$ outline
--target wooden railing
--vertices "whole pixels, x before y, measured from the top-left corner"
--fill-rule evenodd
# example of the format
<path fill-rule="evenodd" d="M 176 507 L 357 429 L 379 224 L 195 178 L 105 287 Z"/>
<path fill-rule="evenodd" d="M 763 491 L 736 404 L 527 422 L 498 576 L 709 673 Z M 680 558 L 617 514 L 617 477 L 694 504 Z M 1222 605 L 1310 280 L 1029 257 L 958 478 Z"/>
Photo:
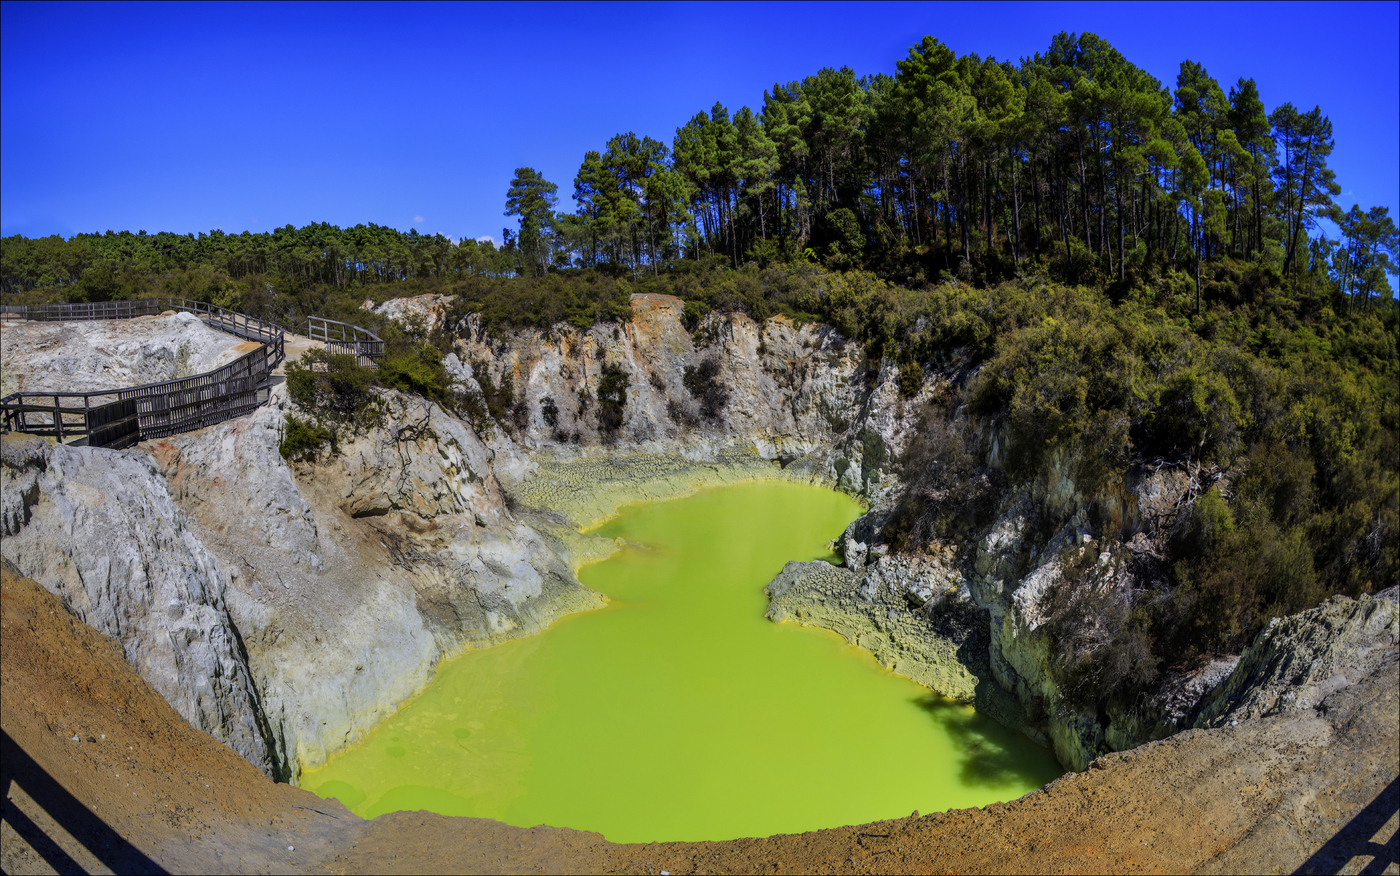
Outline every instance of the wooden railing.
<path fill-rule="evenodd" d="M 268 400 L 271 373 L 285 358 L 284 330 L 278 325 L 201 302 L 178 299 L 148 299 L 116 302 L 0 307 L 0 318 L 51 321 L 124 319 L 176 310 L 199 314 L 208 325 L 239 337 L 260 342 L 260 346 L 229 363 L 202 374 L 126 388 L 77 393 L 21 392 L 0 399 L 0 429 L 54 437 L 95 446 L 123 448 L 142 440 L 191 431 L 248 413 Z"/>
<path fill-rule="evenodd" d="M 209 326 L 248 340 L 254 340 L 273 348 L 277 365 L 285 358 L 284 329 L 275 323 L 247 316 L 216 305 L 180 298 L 158 298 L 119 301 L 64 304 L 28 305 L 0 305 L 0 320 L 19 319 L 35 321 L 83 321 L 133 318 L 156 315 L 168 311 L 189 312 L 201 317 Z"/>
<path fill-rule="evenodd" d="M 346 323 L 314 316 L 310 316 L 303 325 L 309 338 L 323 342 L 332 351 L 354 355 L 361 364 L 373 364 L 385 354 L 385 342 L 375 334 L 363 328 Z"/>

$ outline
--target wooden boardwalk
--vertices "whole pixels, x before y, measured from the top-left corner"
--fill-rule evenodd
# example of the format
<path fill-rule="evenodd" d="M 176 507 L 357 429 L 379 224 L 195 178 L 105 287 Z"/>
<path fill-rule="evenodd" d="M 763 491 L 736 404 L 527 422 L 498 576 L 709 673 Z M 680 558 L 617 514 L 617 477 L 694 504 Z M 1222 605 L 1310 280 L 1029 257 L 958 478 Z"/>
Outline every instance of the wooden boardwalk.
<path fill-rule="evenodd" d="M 135 318 L 172 311 L 194 313 L 210 327 L 244 339 L 242 356 L 229 363 L 202 374 L 136 386 L 84 392 L 18 392 L 0 399 L 0 430 L 54 437 L 61 442 L 123 449 L 140 441 L 195 430 L 246 414 L 268 401 L 274 374 L 286 359 L 287 333 L 281 326 L 205 303 L 174 297 L 113 302 L 0 307 L 0 320 L 77 321 Z M 335 351 L 355 355 L 361 362 L 372 362 L 384 354 L 384 341 L 363 328 L 313 316 L 307 321 L 308 337 Z"/>

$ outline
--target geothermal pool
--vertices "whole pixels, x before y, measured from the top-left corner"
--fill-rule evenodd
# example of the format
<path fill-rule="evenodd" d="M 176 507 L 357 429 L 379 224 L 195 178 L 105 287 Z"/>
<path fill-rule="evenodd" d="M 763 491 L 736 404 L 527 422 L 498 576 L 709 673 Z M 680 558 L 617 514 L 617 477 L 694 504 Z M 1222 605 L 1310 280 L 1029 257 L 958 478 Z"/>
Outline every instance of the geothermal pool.
<path fill-rule="evenodd" d="M 301 777 L 303 786 L 368 818 L 397 809 L 494 818 L 519 827 L 541 824 L 597 831 L 612 841 L 714 840 L 788 833 L 1011 800 L 1039 787 L 1063 773 L 1052 754 L 981 716 L 880 668 L 870 656 L 829 632 L 768 622 L 763 588 L 788 560 L 832 559 L 825 545 L 861 512 L 849 498 L 829 490 L 784 483 L 761 483 L 717 488 L 682 500 L 629 507 L 596 532 L 630 544 L 610 559 L 581 569 L 580 580 L 612 599 L 606 609 L 565 618 L 542 634 L 467 653 L 441 665 L 432 685 L 353 749 Z"/>

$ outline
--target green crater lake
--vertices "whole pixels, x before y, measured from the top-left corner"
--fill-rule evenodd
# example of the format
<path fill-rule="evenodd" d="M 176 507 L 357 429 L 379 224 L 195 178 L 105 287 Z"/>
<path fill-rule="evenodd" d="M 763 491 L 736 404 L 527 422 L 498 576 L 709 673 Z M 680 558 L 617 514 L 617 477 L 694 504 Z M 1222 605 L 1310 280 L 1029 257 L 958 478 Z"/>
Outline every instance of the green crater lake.
<path fill-rule="evenodd" d="M 429 688 L 373 732 L 361 746 L 302 776 L 302 785 L 369 818 L 391 811 L 424 809 L 448 815 L 490 817 L 517 826 L 549 825 L 597 831 L 613 842 L 725 839 L 796 832 L 1015 799 L 1062 774 L 1050 752 L 876 664 L 874 658 L 830 632 L 768 622 L 763 588 L 789 560 L 834 559 L 825 545 L 861 512 L 847 496 L 819 488 L 783 483 L 756 483 L 719 488 L 670 502 L 629 507 L 596 532 L 629 544 L 610 559 L 581 569 L 580 580 L 612 599 L 605 609 L 566 617 L 543 633 L 445 660 Z"/>

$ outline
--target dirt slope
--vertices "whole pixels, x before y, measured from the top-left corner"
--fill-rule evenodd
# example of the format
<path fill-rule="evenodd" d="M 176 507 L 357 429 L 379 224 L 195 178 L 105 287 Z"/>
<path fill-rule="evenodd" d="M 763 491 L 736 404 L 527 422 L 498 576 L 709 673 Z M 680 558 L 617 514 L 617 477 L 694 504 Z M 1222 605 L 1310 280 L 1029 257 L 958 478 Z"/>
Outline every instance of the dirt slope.
<path fill-rule="evenodd" d="M 1395 865 L 1400 734 L 1400 678 L 1393 658 L 1367 680 L 1334 694 L 1317 709 L 1216 730 L 1195 731 L 1095 762 L 1094 767 L 1010 804 L 787 836 L 713 843 L 610 844 L 595 834 L 543 827 L 522 830 L 490 821 L 401 812 L 367 822 L 300 789 L 272 783 L 230 749 L 184 722 L 129 666 L 114 643 L 73 619 L 51 594 L 7 570 L 0 574 L 0 724 L 4 732 L 0 865 L 10 874 L 89 871 L 336 872 L 958 872 L 1295 871 L 1400 872 Z"/>

